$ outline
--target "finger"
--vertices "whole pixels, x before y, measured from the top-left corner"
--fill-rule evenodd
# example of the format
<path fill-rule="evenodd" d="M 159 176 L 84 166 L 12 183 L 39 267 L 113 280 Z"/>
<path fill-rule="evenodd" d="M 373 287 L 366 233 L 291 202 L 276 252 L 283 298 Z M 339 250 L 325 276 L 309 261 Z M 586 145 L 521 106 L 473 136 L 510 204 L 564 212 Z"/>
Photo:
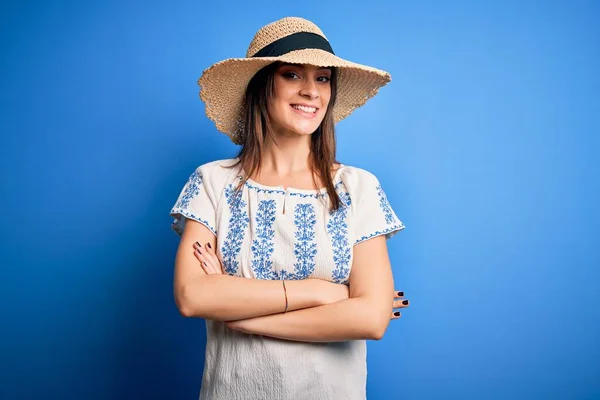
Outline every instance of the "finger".
<path fill-rule="evenodd" d="M 396 298 L 403 298 L 404 296 L 404 292 L 402 291 L 394 291 L 393 297 Z"/>
<path fill-rule="evenodd" d="M 403 299 L 405 300 L 397 300 L 393 302 L 393 308 L 405 308 L 409 306 L 410 304 L 409 300 Z"/>
<path fill-rule="evenodd" d="M 391 315 L 391 320 L 398 319 L 401 317 L 401 313 L 399 312 L 393 312 Z"/>
<path fill-rule="evenodd" d="M 209 242 L 207 242 L 204 246 L 205 253 L 207 261 L 207 262 L 212 263 L 215 269 L 216 273 L 223 273 L 222 263 L 221 262 L 214 250 Z"/>
<path fill-rule="evenodd" d="M 215 254 L 214 250 L 211 245 L 210 242 L 206 242 L 208 243 L 205 243 L 204 247 L 209 254 L 213 255 Z"/>
<path fill-rule="evenodd" d="M 218 271 L 218 273 L 224 274 L 225 272 L 224 271 L 223 264 L 221 260 L 215 250 L 210 243 L 211 242 L 207 242 L 204 247 L 204 248 L 208 254 L 207 258 L 208 257 Z"/>
<path fill-rule="evenodd" d="M 217 267 L 211 259 L 206 253 L 206 249 L 201 246 L 197 241 L 194 245 L 196 257 L 199 259 L 203 268 L 207 274 L 215 274 L 219 273 Z"/>
<path fill-rule="evenodd" d="M 199 261 L 200 261 L 200 265 L 206 274 L 211 274 L 213 273 L 212 270 L 211 270 L 203 259 L 203 256 L 198 252 L 200 251 L 196 250 L 195 249 L 194 254 Z"/>
<path fill-rule="evenodd" d="M 194 246 L 196 256 L 200 261 L 205 269 L 209 268 L 207 270 L 211 271 L 206 273 L 217 274 L 219 270 L 210 256 L 207 252 L 206 248 L 201 245 L 200 243 L 196 242 Z"/>
<path fill-rule="evenodd" d="M 206 262 L 207 266 L 211 269 L 212 273 L 218 273 L 219 269 L 220 269 L 218 265 L 215 261 L 215 258 L 206 247 L 201 245 L 198 241 L 194 243 L 194 248 L 199 251 L 202 256 L 202 262 Z"/>
<path fill-rule="evenodd" d="M 214 274 L 214 272 L 210 266 L 205 262 L 204 257 L 199 250 L 195 249 L 194 254 L 199 261 L 202 268 L 206 274 Z"/>
<path fill-rule="evenodd" d="M 194 249 L 194 255 L 198 260 L 198 261 L 202 264 L 203 261 L 201 253 L 196 249 Z"/>

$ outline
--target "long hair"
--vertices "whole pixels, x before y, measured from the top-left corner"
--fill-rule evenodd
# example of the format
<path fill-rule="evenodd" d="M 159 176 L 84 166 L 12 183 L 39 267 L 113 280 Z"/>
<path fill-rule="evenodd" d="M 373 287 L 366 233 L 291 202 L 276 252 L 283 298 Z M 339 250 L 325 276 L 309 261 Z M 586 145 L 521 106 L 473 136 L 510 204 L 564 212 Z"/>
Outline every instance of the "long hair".
<path fill-rule="evenodd" d="M 246 89 L 243 106 L 243 133 L 244 141 L 238 154 L 239 160 L 233 167 L 241 164 L 246 175 L 238 187 L 239 189 L 255 171 L 260 169 L 265 140 L 269 134 L 272 139 L 273 135 L 268 109 L 269 98 L 274 95 L 274 75 L 281 63 L 273 63 L 259 70 L 250 81 Z M 318 128 L 311 136 L 311 149 L 309 162 L 315 187 L 317 175 L 324 184 L 330 201 L 330 210 L 336 210 L 341 206 L 341 201 L 335 189 L 331 171 L 334 163 L 338 163 L 336 159 L 336 144 L 333 114 L 337 91 L 337 71 L 333 67 L 330 82 L 331 90 L 331 97 L 323 120 Z"/>

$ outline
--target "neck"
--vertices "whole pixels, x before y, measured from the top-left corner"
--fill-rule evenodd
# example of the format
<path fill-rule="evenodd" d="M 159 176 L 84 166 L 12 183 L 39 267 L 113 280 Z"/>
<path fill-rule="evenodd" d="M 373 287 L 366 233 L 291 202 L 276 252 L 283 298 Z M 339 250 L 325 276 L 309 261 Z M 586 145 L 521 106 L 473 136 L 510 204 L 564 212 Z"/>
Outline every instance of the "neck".
<path fill-rule="evenodd" d="M 265 142 L 262 155 L 261 172 L 270 173 L 283 177 L 298 172 L 307 171 L 310 167 L 310 144 L 311 136 L 307 135 L 299 136 L 300 135 L 288 136 L 278 135 L 275 142 L 268 136 Z"/>

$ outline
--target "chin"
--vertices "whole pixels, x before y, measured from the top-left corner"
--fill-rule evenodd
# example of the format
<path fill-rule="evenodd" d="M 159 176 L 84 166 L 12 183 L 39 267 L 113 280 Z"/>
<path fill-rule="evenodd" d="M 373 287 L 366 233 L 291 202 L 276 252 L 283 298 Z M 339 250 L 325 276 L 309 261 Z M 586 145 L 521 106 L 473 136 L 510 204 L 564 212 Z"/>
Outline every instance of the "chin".
<path fill-rule="evenodd" d="M 291 124 L 288 126 L 288 130 L 295 133 L 299 135 L 312 135 L 319 127 L 322 121 L 312 121 L 312 123 L 306 124 L 308 123 L 298 124 Z"/>
<path fill-rule="evenodd" d="M 319 125 L 313 126 L 311 123 L 311 126 L 303 126 L 283 125 L 282 127 L 282 131 L 287 132 L 288 132 L 288 135 L 305 136 L 309 136 L 311 135 L 318 129 Z"/>
<path fill-rule="evenodd" d="M 313 134 L 318 128 L 318 125 L 316 128 L 312 129 L 302 129 L 298 130 L 294 129 L 290 131 L 299 136 L 309 136 Z"/>
<path fill-rule="evenodd" d="M 307 135 L 309 135 L 313 133 L 318 129 L 319 125 L 314 126 L 308 127 L 303 127 L 295 130 L 298 134 Z"/>

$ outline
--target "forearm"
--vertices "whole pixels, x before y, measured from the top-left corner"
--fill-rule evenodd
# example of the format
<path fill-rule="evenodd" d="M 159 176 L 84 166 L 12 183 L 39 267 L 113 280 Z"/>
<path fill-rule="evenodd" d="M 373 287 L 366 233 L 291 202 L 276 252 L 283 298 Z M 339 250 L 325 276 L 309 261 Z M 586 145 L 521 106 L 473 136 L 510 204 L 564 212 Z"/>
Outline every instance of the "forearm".
<path fill-rule="evenodd" d="M 325 305 L 281 314 L 266 316 L 233 322 L 230 326 L 246 333 L 256 334 L 294 341 L 321 342 L 327 342 L 368 339 L 375 340 L 381 339 L 389 323 L 389 316 L 392 307 L 382 307 L 381 302 L 371 300 L 367 298 L 358 297 L 348 299 Z"/>
<path fill-rule="evenodd" d="M 230 321 L 270 315 L 277 313 L 282 313 L 285 309 L 286 299 L 282 281 L 276 280 L 264 280 L 252 279 L 221 274 L 203 275 L 181 287 L 175 289 L 176 300 L 179 308 L 183 315 L 221 321 Z M 327 304 L 327 296 L 323 290 L 329 282 L 316 279 L 309 279 L 296 281 L 285 281 L 287 291 L 289 310 L 297 310 Z"/>

